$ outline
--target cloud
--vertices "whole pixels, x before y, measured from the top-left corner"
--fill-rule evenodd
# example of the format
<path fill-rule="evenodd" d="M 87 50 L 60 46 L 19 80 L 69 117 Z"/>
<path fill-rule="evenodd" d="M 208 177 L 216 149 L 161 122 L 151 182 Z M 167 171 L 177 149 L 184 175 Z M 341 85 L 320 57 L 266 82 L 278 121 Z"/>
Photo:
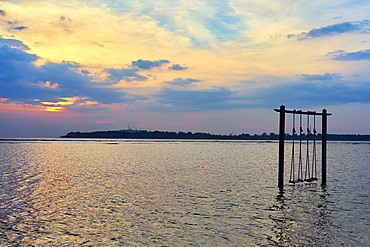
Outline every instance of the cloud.
<path fill-rule="evenodd" d="M 21 31 L 28 28 L 27 26 L 18 25 L 21 23 L 17 20 L 14 21 L 9 21 L 5 22 L 9 25 L 8 31 L 10 31 L 11 33 L 12 30 Z"/>
<path fill-rule="evenodd" d="M 326 105 L 338 105 L 350 103 L 370 103 L 370 86 L 370 82 L 355 82 L 343 81 L 339 82 L 327 81 L 319 82 L 292 82 L 275 85 L 270 87 L 258 88 L 247 93 L 245 97 L 249 98 L 252 102 L 256 103 L 256 106 L 269 108 L 276 107 L 282 104 L 288 105 L 301 108 Z"/>
<path fill-rule="evenodd" d="M 116 83 L 120 81 L 121 80 L 123 80 L 127 82 L 136 81 L 144 81 L 148 79 L 148 77 L 138 74 L 139 69 L 128 69 L 122 68 L 124 69 L 104 69 L 106 70 L 103 70 L 109 74 L 108 79 L 112 82 Z"/>
<path fill-rule="evenodd" d="M 130 68 L 115 69 L 111 68 L 109 69 L 105 69 L 104 72 L 109 73 L 108 78 L 110 82 L 116 83 L 120 81 L 121 80 L 123 80 L 127 82 L 136 81 L 144 81 L 148 80 L 148 77 L 138 74 L 139 71 L 148 70 L 152 69 L 153 68 L 162 66 L 163 64 L 170 63 L 170 61 L 166 60 L 159 60 L 155 61 L 145 60 L 140 59 L 136 61 L 132 61 L 130 66 L 128 67 Z"/>
<path fill-rule="evenodd" d="M 329 52 L 327 55 L 331 60 L 346 61 L 355 61 L 366 60 L 370 60 L 370 49 L 366 49 L 368 50 L 363 50 L 355 52 L 349 52 L 349 53 L 342 50 L 338 50 L 333 52 Z"/>
<path fill-rule="evenodd" d="M 170 63 L 170 61 L 166 60 L 160 60 L 154 61 L 146 60 L 138 59 L 140 60 L 134 61 L 132 63 L 132 67 L 136 67 L 142 70 L 149 70 L 155 67 L 160 67 L 161 65 L 166 63 Z"/>
<path fill-rule="evenodd" d="M 171 70 L 184 70 L 188 69 L 188 67 L 182 66 L 178 64 L 175 64 L 173 65 L 167 69 Z"/>
<path fill-rule="evenodd" d="M 25 26 L 19 26 L 17 27 L 12 28 L 12 29 L 21 31 L 22 30 L 29 28 Z"/>
<path fill-rule="evenodd" d="M 10 46 L 6 44 L 3 44 L 0 48 L 0 60 L 8 60 L 9 62 L 20 61 L 24 62 L 28 62 L 30 63 L 35 61 L 40 58 L 38 56 L 33 54 L 29 54 L 20 49 L 8 47 Z"/>
<path fill-rule="evenodd" d="M 174 79 L 170 81 L 165 81 L 165 83 L 170 85 L 184 87 L 189 87 L 194 85 L 191 85 L 195 82 L 201 82 L 201 80 L 194 79 L 190 78 L 184 78 L 186 79 L 181 78 L 178 78 Z"/>
<path fill-rule="evenodd" d="M 0 97 L 9 99 L 5 103 L 28 104 L 38 106 L 60 107 L 55 109 L 71 107 L 74 104 L 61 104 L 65 98 L 77 97 L 79 99 L 72 101 L 76 103 L 91 102 L 95 101 L 99 104 L 104 104 L 125 103 L 137 100 L 142 100 L 146 97 L 132 95 L 122 92 L 117 89 L 96 87 L 93 87 L 92 78 L 86 74 L 82 74 L 77 71 L 81 66 L 79 64 L 71 62 L 55 63 L 48 62 L 41 66 L 37 66 L 33 63 L 40 57 L 27 53 L 20 49 L 12 48 L 5 44 L 0 47 Z M 84 104 L 88 107 L 90 104 Z M 50 102 L 47 104 L 43 103 Z"/>
<path fill-rule="evenodd" d="M 306 74 L 296 75 L 299 77 L 303 78 L 304 80 L 311 81 L 317 81 L 315 80 L 322 81 L 330 80 L 339 79 L 343 77 L 339 74 L 337 73 L 325 73 L 321 75 L 319 74 L 315 74 L 309 75 L 311 74 Z"/>
<path fill-rule="evenodd" d="M 223 87 L 215 87 L 211 89 L 203 90 L 185 90 L 165 89 L 159 92 L 154 95 L 158 103 L 162 104 L 162 107 L 157 107 L 156 111 L 164 111 L 168 110 L 185 111 L 191 112 L 200 111 L 227 109 L 267 108 L 272 108 L 280 106 L 282 104 L 297 108 L 303 108 L 327 105 L 340 105 L 350 103 L 370 103 L 370 82 L 365 81 L 361 82 L 356 82 L 344 81 L 336 82 L 329 80 L 321 81 L 308 81 L 289 82 L 267 87 L 263 87 L 247 90 L 233 91 Z"/>
<path fill-rule="evenodd" d="M 17 48 L 23 50 L 27 50 L 30 48 L 27 46 L 22 42 L 18 40 L 14 39 L 6 39 L 2 38 L 1 34 L 0 36 L 0 46 L 4 45 L 2 44 L 7 44 L 8 46 Z"/>
<path fill-rule="evenodd" d="M 81 70 L 81 73 L 85 75 L 87 75 L 91 74 L 91 72 L 87 70 Z"/>
<path fill-rule="evenodd" d="M 290 38 L 294 37 L 300 40 L 329 36 L 337 35 L 345 33 L 356 32 L 364 32 L 368 33 L 370 30 L 370 20 L 364 19 L 366 20 L 350 22 L 345 22 L 327 26 L 326 27 L 316 28 L 313 29 L 308 32 L 301 32 L 303 33 L 297 35 L 293 34 L 290 34 L 286 37 Z"/>
<path fill-rule="evenodd" d="M 195 4 L 186 4 L 182 1 L 126 1 L 118 4 L 114 1 L 106 1 L 104 2 L 116 12 L 125 12 L 129 9 L 136 13 L 147 16 L 155 20 L 161 27 L 165 27 L 169 30 L 183 35 L 190 39 L 195 46 L 204 46 L 218 41 L 223 42 L 241 38 L 243 35 L 242 31 L 245 27 L 245 23 L 242 15 L 237 9 L 237 7 L 233 2 L 216 0 L 211 2 L 203 1 L 199 1 Z"/>
<path fill-rule="evenodd" d="M 45 59 L 53 61 L 65 60 L 78 62 L 82 64 L 88 64 L 92 62 L 101 65 L 105 64 L 106 69 L 121 64 L 126 64 L 139 58 L 151 60 L 159 54 L 165 58 L 173 54 L 186 49 L 191 46 L 191 41 L 183 33 L 170 31 L 165 25 L 161 25 L 159 21 L 148 15 L 148 13 L 135 12 L 135 9 L 124 9 L 117 11 L 108 7 L 105 1 L 97 0 L 84 2 L 80 0 L 67 4 L 63 1 L 38 1 L 31 0 L 18 2 L 8 1 L 0 8 L 7 12 L 7 17 L 1 20 L 2 35 L 13 35 L 28 45 L 33 52 Z M 148 69 L 140 61 L 136 64 L 142 69 Z M 135 1 L 131 1 L 133 6 L 142 5 Z M 13 28 L 29 27 L 21 31 Z M 156 64 L 151 64 L 153 69 Z M 124 5 L 119 2 L 119 6 Z"/>

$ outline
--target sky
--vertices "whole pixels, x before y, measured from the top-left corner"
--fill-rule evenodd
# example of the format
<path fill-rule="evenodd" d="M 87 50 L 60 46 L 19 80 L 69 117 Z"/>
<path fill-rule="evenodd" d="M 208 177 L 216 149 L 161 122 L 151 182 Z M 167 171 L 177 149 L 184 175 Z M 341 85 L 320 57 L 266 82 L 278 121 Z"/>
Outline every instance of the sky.
<path fill-rule="evenodd" d="M 57 137 L 72 131 L 114 130 L 130 128 L 135 129 L 202 132 L 218 134 L 263 133 L 278 133 L 278 114 L 273 110 L 283 104 L 289 109 L 320 111 L 325 108 L 332 114 L 328 120 L 328 133 L 370 134 L 370 1 L 358 0 L 211 0 L 8 0 L 0 0 L 0 137 Z M 287 133 L 292 116 L 287 117 Z"/>

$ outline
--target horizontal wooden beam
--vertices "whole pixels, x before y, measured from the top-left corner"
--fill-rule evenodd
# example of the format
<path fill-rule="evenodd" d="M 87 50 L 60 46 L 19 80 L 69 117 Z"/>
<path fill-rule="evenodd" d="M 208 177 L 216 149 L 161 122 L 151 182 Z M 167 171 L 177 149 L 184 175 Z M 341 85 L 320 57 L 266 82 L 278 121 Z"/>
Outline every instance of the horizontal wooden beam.
<path fill-rule="evenodd" d="M 288 113 L 298 114 L 305 115 L 322 115 L 324 114 L 319 112 L 313 111 L 307 111 L 305 112 L 301 110 L 286 110 L 283 112 Z M 279 109 L 274 109 L 274 111 L 278 112 L 282 111 Z M 333 115 L 330 113 L 325 114 L 328 116 Z"/>

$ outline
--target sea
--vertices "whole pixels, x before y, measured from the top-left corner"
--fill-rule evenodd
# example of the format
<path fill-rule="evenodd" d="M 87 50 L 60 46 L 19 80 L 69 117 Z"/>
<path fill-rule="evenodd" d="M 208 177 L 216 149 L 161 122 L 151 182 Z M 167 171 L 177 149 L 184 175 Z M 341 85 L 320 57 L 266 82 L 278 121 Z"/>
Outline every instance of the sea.
<path fill-rule="evenodd" d="M 278 188 L 278 142 L 274 141 L 144 140 L 99 139 L 0 139 L 0 246 L 370 246 L 370 142 L 327 142 L 327 185 L 321 185 L 321 143 L 317 143 L 317 182 L 288 183 L 292 154 L 292 143 L 285 142 L 285 188 Z"/>

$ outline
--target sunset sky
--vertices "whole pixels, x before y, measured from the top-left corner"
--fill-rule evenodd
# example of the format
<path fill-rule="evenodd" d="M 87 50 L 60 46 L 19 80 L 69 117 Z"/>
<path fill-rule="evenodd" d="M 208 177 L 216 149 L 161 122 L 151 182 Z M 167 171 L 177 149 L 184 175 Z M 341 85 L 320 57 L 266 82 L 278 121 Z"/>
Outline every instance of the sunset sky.
<path fill-rule="evenodd" d="M 114 130 L 130 127 L 136 129 L 205 132 L 223 134 L 278 132 L 278 114 L 272 110 L 283 104 L 289 109 L 298 109 L 320 111 L 325 108 L 333 114 L 329 119 L 329 133 L 349 133 L 370 134 L 370 1 L 356 0 L 223 0 L 50 0 L 46 1 L 22 0 L 0 1 L 0 137 L 57 137 L 71 131 Z"/>

